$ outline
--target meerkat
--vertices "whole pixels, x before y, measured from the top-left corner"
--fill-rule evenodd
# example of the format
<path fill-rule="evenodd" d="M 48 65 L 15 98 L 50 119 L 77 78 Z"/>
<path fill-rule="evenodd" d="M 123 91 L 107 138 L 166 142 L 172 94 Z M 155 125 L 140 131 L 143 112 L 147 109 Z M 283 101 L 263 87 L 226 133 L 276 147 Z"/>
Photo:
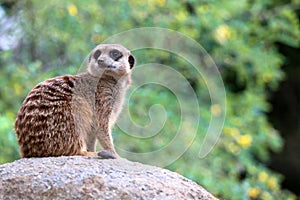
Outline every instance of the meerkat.
<path fill-rule="evenodd" d="M 115 150 L 111 133 L 111 129 L 115 122 L 121 110 L 126 91 L 131 82 L 131 70 L 135 64 L 135 60 L 130 51 L 121 45 L 113 44 L 100 44 L 93 49 L 89 55 L 86 71 L 77 75 L 68 75 L 52 78 L 40 83 L 31 90 L 21 106 L 16 118 L 15 125 L 15 129 L 20 147 L 21 157 L 40 157 L 80 155 L 85 156 L 99 156 L 102 158 L 117 158 L 119 157 Z M 100 142 L 103 150 L 99 152 L 95 152 L 96 139 Z"/>

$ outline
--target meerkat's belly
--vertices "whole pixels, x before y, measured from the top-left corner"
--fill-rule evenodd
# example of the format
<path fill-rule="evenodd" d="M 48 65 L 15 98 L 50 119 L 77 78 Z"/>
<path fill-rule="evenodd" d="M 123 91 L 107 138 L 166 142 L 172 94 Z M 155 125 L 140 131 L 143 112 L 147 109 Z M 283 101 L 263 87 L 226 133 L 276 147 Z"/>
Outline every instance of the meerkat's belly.
<path fill-rule="evenodd" d="M 93 131 L 94 117 L 94 110 L 89 102 L 84 99 L 85 98 L 77 97 L 73 97 L 72 102 L 72 114 L 74 119 L 75 131 L 80 137 L 79 139 L 83 141 L 83 145 L 82 150 L 86 152 L 86 141 L 88 141 L 88 138 L 96 134 L 94 130 Z"/>

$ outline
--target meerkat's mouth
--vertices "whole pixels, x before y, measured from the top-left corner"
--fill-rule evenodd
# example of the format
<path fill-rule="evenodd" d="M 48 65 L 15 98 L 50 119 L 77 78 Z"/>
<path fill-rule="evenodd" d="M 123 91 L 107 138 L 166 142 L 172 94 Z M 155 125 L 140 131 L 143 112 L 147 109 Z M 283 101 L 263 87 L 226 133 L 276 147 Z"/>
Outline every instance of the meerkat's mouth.
<path fill-rule="evenodd" d="M 114 69 L 117 67 L 113 65 L 104 65 L 102 64 L 98 66 L 103 69 Z"/>

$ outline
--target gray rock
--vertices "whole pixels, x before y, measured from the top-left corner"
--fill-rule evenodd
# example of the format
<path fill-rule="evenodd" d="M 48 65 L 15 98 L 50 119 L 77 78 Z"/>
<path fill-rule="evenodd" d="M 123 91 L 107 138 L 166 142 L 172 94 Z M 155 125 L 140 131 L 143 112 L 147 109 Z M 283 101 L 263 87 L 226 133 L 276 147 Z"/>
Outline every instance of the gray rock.
<path fill-rule="evenodd" d="M 0 165 L 0 199 L 32 199 L 36 200 L 41 199 L 120 199 L 124 200 L 135 199 L 161 199 L 165 200 L 172 199 L 207 199 L 211 200 L 216 198 L 194 182 L 176 173 L 160 168 L 129 161 L 125 159 L 107 160 L 103 160 L 96 158 L 92 158 L 76 156 L 70 157 L 55 157 L 37 158 L 21 159 L 14 162 Z"/>

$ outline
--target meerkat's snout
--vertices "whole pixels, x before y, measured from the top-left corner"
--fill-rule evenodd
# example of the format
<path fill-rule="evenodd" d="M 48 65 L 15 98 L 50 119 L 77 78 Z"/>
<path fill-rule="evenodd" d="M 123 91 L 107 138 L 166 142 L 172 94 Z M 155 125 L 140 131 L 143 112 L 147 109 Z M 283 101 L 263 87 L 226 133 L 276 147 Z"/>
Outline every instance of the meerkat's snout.
<path fill-rule="evenodd" d="M 114 63 L 111 59 L 107 58 L 102 58 L 104 57 L 101 58 L 100 57 L 97 61 L 99 67 L 102 68 L 106 68 L 111 69 L 109 68 L 113 69 L 111 68 L 116 68 L 116 64 L 114 64 Z"/>

